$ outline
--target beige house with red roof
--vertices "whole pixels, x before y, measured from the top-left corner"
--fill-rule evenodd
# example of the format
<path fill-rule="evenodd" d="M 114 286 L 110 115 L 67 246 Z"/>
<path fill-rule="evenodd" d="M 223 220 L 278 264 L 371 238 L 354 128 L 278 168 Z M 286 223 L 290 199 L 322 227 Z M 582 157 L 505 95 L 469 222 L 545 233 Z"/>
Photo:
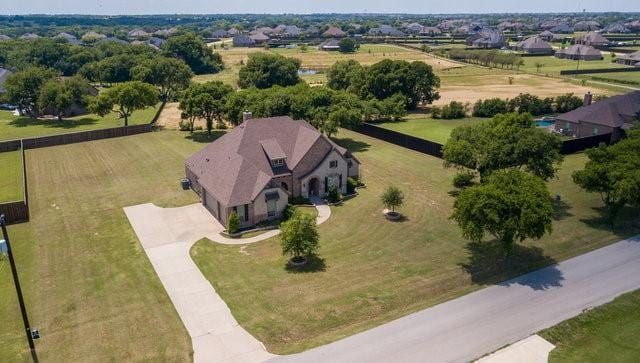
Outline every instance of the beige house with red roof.
<path fill-rule="evenodd" d="M 259 119 L 249 119 L 186 160 L 186 176 L 190 180 L 192 188 L 201 198 L 202 204 L 225 226 L 229 215 L 235 211 L 244 228 L 265 220 L 280 218 L 291 197 L 324 197 L 333 187 L 346 194 L 347 177 L 357 177 L 359 173 L 359 161 L 352 156 L 350 152 L 319 132 L 304 120 L 294 120 L 289 117 L 274 117 Z"/>

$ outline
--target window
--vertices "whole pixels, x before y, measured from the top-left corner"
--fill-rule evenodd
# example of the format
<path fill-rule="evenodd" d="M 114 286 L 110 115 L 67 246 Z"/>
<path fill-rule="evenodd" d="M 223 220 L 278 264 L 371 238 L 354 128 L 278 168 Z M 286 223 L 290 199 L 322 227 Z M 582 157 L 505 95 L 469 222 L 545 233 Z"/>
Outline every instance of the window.
<path fill-rule="evenodd" d="M 272 166 L 275 167 L 283 166 L 284 164 L 284 159 L 275 159 L 273 160 L 272 161 Z"/>
<path fill-rule="evenodd" d="M 338 162 L 337 160 L 333 160 L 331 161 L 330 162 L 330 168 L 337 168 L 338 166 Z"/>
<path fill-rule="evenodd" d="M 281 182 L 281 186 L 284 190 L 288 191 L 288 187 L 287 183 L 283 182 Z"/>
<path fill-rule="evenodd" d="M 599 129 L 596 127 L 595 126 L 592 130 L 593 135 L 598 135 L 599 133 Z"/>
<path fill-rule="evenodd" d="M 247 222 L 248 220 L 248 205 L 245 204 L 245 205 L 234 207 L 234 211 L 235 211 L 238 218 L 241 221 Z"/>
<path fill-rule="evenodd" d="M 268 217 L 272 217 L 276 215 L 276 200 L 271 199 L 273 200 L 267 200 L 267 215 Z"/>

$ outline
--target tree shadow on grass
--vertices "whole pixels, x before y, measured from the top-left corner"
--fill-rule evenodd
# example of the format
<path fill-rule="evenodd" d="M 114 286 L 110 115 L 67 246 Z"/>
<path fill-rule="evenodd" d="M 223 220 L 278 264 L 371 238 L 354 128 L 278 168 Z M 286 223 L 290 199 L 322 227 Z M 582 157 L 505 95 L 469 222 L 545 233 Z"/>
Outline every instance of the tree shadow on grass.
<path fill-rule="evenodd" d="M 553 218 L 556 220 L 562 220 L 569 217 L 573 216 L 574 215 L 568 211 L 572 208 L 572 207 L 564 201 L 560 200 L 561 201 L 553 200 L 552 202 L 552 206 L 554 210 L 554 214 Z"/>
<path fill-rule="evenodd" d="M 325 259 L 320 257 L 316 255 L 312 255 L 308 257 L 307 264 L 298 267 L 290 265 L 288 262 L 286 265 L 285 270 L 290 273 L 305 273 L 322 272 L 326 271 Z"/>
<path fill-rule="evenodd" d="M 212 131 L 211 135 L 209 135 L 206 131 L 204 132 L 198 132 L 190 133 L 185 136 L 186 139 L 196 142 L 201 143 L 209 143 L 214 141 L 226 133 L 227 132 L 221 131 Z"/>
<path fill-rule="evenodd" d="M 498 284 L 504 286 L 515 284 L 527 286 L 535 290 L 543 290 L 553 287 L 559 287 L 564 278 L 561 271 L 557 268 L 555 259 L 545 255 L 542 249 L 538 247 L 533 247 L 516 244 L 510 260 L 506 261 L 499 242 L 494 240 L 487 242 L 471 242 L 466 247 L 470 254 L 470 262 L 459 265 L 470 274 L 473 282 L 479 284 Z M 531 271 L 536 272 L 526 274 Z"/>
<path fill-rule="evenodd" d="M 599 213 L 597 217 L 579 220 L 591 228 L 595 229 L 608 231 L 621 238 L 626 238 L 640 233 L 640 208 L 636 207 L 625 206 L 620 212 L 613 228 L 609 222 L 608 217 L 608 209 L 604 206 L 592 208 Z"/>
<path fill-rule="evenodd" d="M 7 123 L 11 126 L 22 128 L 32 126 L 38 126 L 52 128 L 59 128 L 70 129 L 82 126 L 92 125 L 97 123 L 97 119 L 89 117 L 85 117 L 77 119 L 65 119 L 61 120 L 53 119 L 36 119 L 28 117 L 20 117 Z"/>
<path fill-rule="evenodd" d="M 371 145 L 365 142 L 355 140 L 351 138 L 332 138 L 336 143 L 346 148 L 353 153 L 362 152 L 368 151 Z"/>

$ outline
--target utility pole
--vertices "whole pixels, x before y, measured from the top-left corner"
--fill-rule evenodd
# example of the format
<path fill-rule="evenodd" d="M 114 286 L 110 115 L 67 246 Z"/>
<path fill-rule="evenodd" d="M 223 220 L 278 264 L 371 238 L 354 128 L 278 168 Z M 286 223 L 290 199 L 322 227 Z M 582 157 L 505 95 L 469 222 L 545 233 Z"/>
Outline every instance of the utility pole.
<path fill-rule="evenodd" d="M 5 215 L 3 213 L 0 217 L 0 224 L 4 241 L 6 244 L 7 252 L 15 286 L 23 321 L 31 354 L 34 363 L 38 363 L 38 359 L 32 333 L 30 326 L 19 280 L 17 270 L 12 252 L 6 225 Z"/>

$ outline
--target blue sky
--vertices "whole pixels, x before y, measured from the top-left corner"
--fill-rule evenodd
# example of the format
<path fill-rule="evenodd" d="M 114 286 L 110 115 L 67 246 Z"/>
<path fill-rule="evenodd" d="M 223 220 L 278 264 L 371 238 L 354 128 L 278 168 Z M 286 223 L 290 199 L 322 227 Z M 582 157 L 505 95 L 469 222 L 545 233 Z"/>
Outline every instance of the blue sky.
<path fill-rule="evenodd" d="M 417 13 L 421 14 L 434 13 L 539 12 L 575 12 L 584 10 L 596 12 L 603 11 L 617 11 L 621 12 L 640 11 L 640 0 L 540 0 L 536 1 L 514 0 L 452 0 L 448 1 L 438 0 L 434 1 L 430 0 L 3 0 L 3 4 L 0 8 L 0 14 L 132 14 L 156 14 L 247 13 L 322 13 L 329 12 L 350 13 L 354 12 L 387 13 Z"/>

